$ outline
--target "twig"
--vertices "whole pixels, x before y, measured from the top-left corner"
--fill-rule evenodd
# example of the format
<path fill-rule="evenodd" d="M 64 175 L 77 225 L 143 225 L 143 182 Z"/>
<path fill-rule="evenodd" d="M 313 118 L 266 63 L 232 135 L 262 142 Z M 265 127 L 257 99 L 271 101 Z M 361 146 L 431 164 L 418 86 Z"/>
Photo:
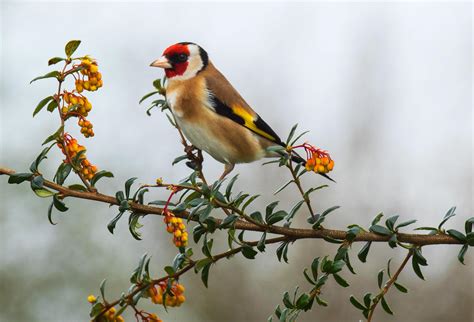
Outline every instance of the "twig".
<path fill-rule="evenodd" d="M 293 163 L 291 159 L 291 150 L 290 153 L 290 158 L 287 166 L 289 169 L 292 175 L 293 179 L 293 181 L 298 188 L 299 191 L 304 201 L 307 206 L 311 216 L 315 219 L 315 215 L 311 204 L 310 197 L 305 194 L 301 184 L 301 182 L 298 177 L 294 170 L 293 165 Z"/>
<path fill-rule="evenodd" d="M 170 278 L 175 279 L 179 278 L 182 275 L 187 272 L 194 267 L 199 260 L 197 261 L 193 261 L 188 264 L 174 274 L 156 279 L 152 280 L 149 284 L 143 284 L 136 288 L 133 292 L 129 293 L 126 297 L 127 302 L 131 301 L 134 295 L 146 288 L 157 284 L 166 280 Z M 241 246 L 235 248 L 213 256 L 212 259 L 214 263 L 221 259 L 234 255 L 242 251 L 245 246 Z M 107 304 L 101 312 L 97 315 L 96 319 L 102 315 L 110 309 L 120 303 L 121 300 L 117 300 Z M 286 237 L 276 237 L 278 238 L 267 239 L 264 244 L 270 244 L 290 240 L 292 240 Z M 254 241 L 248 242 L 245 244 L 251 246 L 256 246 L 259 241 Z"/>
<path fill-rule="evenodd" d="M 393 284 L 397 279 L 399 275 L 403 270 L 406 265 L 413 254 L 413 250 L 411 248 L 403 261 L 400 266 L 395 273 L 387 282 L 384 286 L 382 290 L 374 299 L 374 301 L 369 311 L 367 322 L 371 322 L 372 320 L 373 315 L 377 305 L 384 296 L 388 291 Z"/>
<path fill-rule="evenodd" d="M 271 233 L 286 236 L 290 238 L 299 239 L 311 238 L 314 239 L 330 238 L 342 240 L 346 239 L 346 231 L 342 230 L 335 230 L 323 228 L 318 230 L 273 226 L 273 225 L 264 227 L 245 221 L 237 220 L 234 225 L 235 228 L 241 230 L 258 231 L 262 232 L 267 231 Z M 45 179 L 43 185 L 59 192 L 66 197 L 72 197 L 102 202 L 112 205 L 119 205 L 115 197 L 96 192 L 90 192 L 73 190 Z M 423 234 L 412 234 L 398 233 L 397 238 L 399 242 L 407 243 L 421 246 L 423 245 L 446 244 L 462 244 L 462 242 L 446 234 L 429 235 Z M 136 212 L 144 214 L 163 215 L 163 208 L 140 204 L 135 202 L 130 202 L 130 209 Z M 380 235 L 369 232 L 360 232 L 354 239 L 355 242 L 365 241 L 382 242 L 387 242 L 391 236 Z M 6 168 L 0 167 L 0 175 L 12 175 L 16 171 Z M 177 217 L 185 219 L 189 218 L 189 212 L 185 211 L 174 215 Z M 222 220 L 216 219 L 217 226 L 221 224 Z"/>

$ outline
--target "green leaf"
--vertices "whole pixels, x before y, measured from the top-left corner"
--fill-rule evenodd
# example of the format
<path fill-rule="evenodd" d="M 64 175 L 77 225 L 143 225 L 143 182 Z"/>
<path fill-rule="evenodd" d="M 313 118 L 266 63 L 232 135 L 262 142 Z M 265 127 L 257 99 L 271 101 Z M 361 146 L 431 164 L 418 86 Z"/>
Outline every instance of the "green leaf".
<path fill-rule="evenodd" d="M 290 299 L 289 293 L 287 292 L 285 292 L 283 298 L 283 303 L 285 306 L 285 307 L 289 308 L 293 308 L 294 306 Z"/>
<path fill-rule="evenodd" d="M 51 100 L 47 107 L 47 111 L 52 112 L 58 107 L 58 104 L 56 100 L 52 100 L 52 102 Z"/>
<path fill-rule="evenodd" d="M 137 240 L 141 240 L 141 235 L 138 229 L 139 229 L 144 226 L 143 225 L 139 223 L 139 219 L 142 215 L 143 214 L 135 213 L 131 213 L 129 217 L 129 230 L 133 237 Z"/>
<path fill-rule="evenodd" d="M 370 241 L 366 243 L 359 252 L 358 255 L 359 260 L 364 263 L 366 262 L 366 260 L 372 241 L 371 243 Z"/>
<path fill-rule="evenodd" d="M 54 195 L 53 196 L 53 203 L 55 208 L 61 212 L 64 212 L 68 210 L 68 208 L 63 201 L 59 199 L 57 194 L 56 194 Z"/>
<path fill-rule="evenodd" d="M 164 269 L 168 276 L 173 276 L 175 273 L 175 269 L 174 271 L 173 267 L 169 266 L 165 266 Z"/>
<path fill-rule="evenodd" d="M 305 268 L 303 272 L 304 275 L 306 279 L 310 284 L 315 285 L 315 283 L 308 274 L 308 268 Z"/>
<path fill-rule="evenodd" d="M 314 187 L 313 187 L 307 190 L 304 195 L 305 198 L 308 198 L 311 193 L 318 190 L 329 187 L 328 185 L 320 185 L 322 186 Z"/>
<path fill-rule="evenodd" d="M 286 217 L 285 220 L 288 222 L 293 219 L 293 218 L 299 209 L 300 209 L 304 202 L 304 200 L 300 200 L 297 204 L 294 205 Z"/>
<path fill-rule="evenodd" d="M 458 254 L 458 258 L 459 262 L 461 262 L 464 266 L 465 262 L 464 264 L 464 258 L 468 248 L 468 245 L 466 244 L 464 245 L 463 245 Z"/>
<path fill-rule="evenodd" d="M 52 201 L 50 205 L 48 208 L 48 218 L 49 222 L 53 225 L 55 225 L 57 224 L 53 222 L 52 219 L 52 211 L 54 203 Z"/>
<path fill-rule="evenodd" d="M 8 183 L 11 184 L 19 184 L 30 179 L 32 177 L 32 173 L 14 173 L 9 176 Z"/>
<path fill-rule="evenodd" d="M 438 230 L 441 230 L 441 228 L 444 224 L 448 220 L 456 215 L 455 213 L 456 207 L 451 207 L 446 214 L 441 222 L 438 227 Z"/>
<path fill-rule="evenodd" d="M 205 239 L 202 247 L 202 251 L 205 256 L 211 258 L 212 256 L 211 252 L 213 244 L 213 239 L 212 239 L 209 241 L 207 241 L 207 236 L 206 234 Z"/>
<path fill-rule="evenodd" d="M 203 267 L 201 274 L 201 279 L 206 288 L 208 287 L 208 282 L 209 272 L 211 265 L 211 263 L 208 264 Z"/>
<path fill-rule="evenodd" d="M 64 163 L 64 161 L 58 168 L 55 177 L 56 182 L 60 185 L 63 185 L 64 182 L 69 175 L 72 169 L 72 167 L 70 163 Z"/>
<path fill-rule="evenodd" d="M 259 211 L 255 211 L 257 212 L 253 212 L 250 216 L 251 218 L 260 223 L 264 223 L 264 221 L 262 215 Z"/>
<path fill-rule="evenodd" d="M 391 235 L 391 231 L 384 227 L 379 225 L 373 225 L 368 229 L 372 232 L 377 234 L 382 235 L 388 236 Z"/>
<path fill-rule="evenodd" d="M 414 248 L 414 255 L 413 253 L 414 258 L 418 261 L 419 264 L 423 266 L 428 266 L 427 261 L 423 256 L 420 248 Z"/>
<path fill-rule="evenodd" d="M 291 180 L 287 182 L 280 187 L 274 192 L 273 191 L 273 195 L 275 195 L 282 191 L 283 190 L 290 184 L 295 181 L 293 180 Z"/>
<path fill-rule="evenodd" d="M 90 317 L 92 318 L 96 317 L 99 313 L 101 313 L 104 308 L 104 305 L 100 302 L 96 302 L 92 307 L 90 313 Z"/>
<path fill-rule="evenodd" d="M 380 221 L 383 216 L 383 213 L 379 213 L 373 220 L 371 224 L 371 225 L 375 225 L 376 224 Z"/>
<path fill-rule="evenodd" d="M 52 78 L 58 78 L 60 75 L 59 71 L 53 71 L 41 76 L 37 77 L 30 81 L 30 84 L 36 81 L 41 79 Z"/>
<path fill-rule="evenodd" d="M 290 142 L 290 146 L 292 146 L 303 136 L 308 133 L 309 133 L 309 131 L 305 131 L 301 133 L 295 138 Z"/>
<path fill-rule="evenodd" d="M 300 295 L 296 302 L 296 307 L 299 309 L 305 309 L 310 302 L 311 297 L 310 296 L 309 294 L 305 293 L 304 293 Z"/>
<path fill-rule="evenodd" d="M 81 42 L 80 40 L 72 40 L 68 42 L 65 47 L 65 54 L 66 54 L 69 59 L 75 51 L 76 51 L 79 46 Z"/>
<path fill-rule="evenodd" d="M 267 220 L 268 225 L 272 225 L 284 219 L 288 215 L 285 211 L 281 210 L 274 213 L 267 217 L 266 222 Z"/>
<path fill-rule="evenodd" d="M 327 215 L 335 210 L 340 208 L 340 206 L 335 206 L 331 207 L 327 209 L 323 212 L 322 212 L 321 216 L 323 217 L 327 216 Z"/>
<path fill-rule="evenodd" d="M 454 229 L 450 229 L 446 232 L 452 237 L 453 237 L 459 241 L 463 243 L 467 242 L 466 241 L 466 236 L 460 232 Z"/>
<path fill-rule="evenodd" d="M 37 189 L 33 190 L 38 197 L 45 198 L 53 196 L 54 194 L 53 192 L 47 189 L 43 188 L 39 189 Z"/>
<path fill-rule="evenodd" d="M 150 97 L 160 92 L 158 91 L 154 91 L 152 92 L 151 92 L 145 95 L 140 99 L 139 104 L 140 104 L 145 100 Z"/>
<path fill-rule="evenodd" d="M 289 242 L 282 242 L 278 248 L 277 247 L 277 252 L 276 250 L 278 260 L 281 261 L 282 259 L 287 263 L 288 263 L 288 259 L 287 255 Z"/>
<path fill-rule="evenodd" d="M 252 247 L 245 245 L 244 247 L 243 245 L 242 252 L 243 256 L 249 259 L 255 259 L 255 256 L 258 252 L 253 249 Z"/>
<path fill-rule="evenodd" d="M 188 156 L 186 155 L 182 155 L 178 157 L 173 160 L 172 165 L 174 165 L 184 160 L 188 159 Z"/>
<path fill-rule="evenodd" d="M 386 313 L 391 314 L 389 315 L 393 315 L 393 313 L 387 303 L 384 297 L 381 298 L 381 303 L 382 307 Z"/>
<path fill-rule="evenodd" d="M 247 207 L 256 199 L 261 195 L 253 195 L 255 196 L 251 196 L 246 202 L 243 206 L 242 208 L 242 212 L 244 212 Z"/>
<path fill-rule="evenodd" d="M 239 217 L 237 215 L 233 214 L 230 214 L 232 215 L 226 217 L 222 222 L 220 226 L 220 228 L 227 228 L 232 226 Z"/>
<path fill-rule="evenodd" d="M 105 300 L 105 289 L 106 279 L 105 279 L 101 281 L 100 285 L 99 289 L 100 287 L 100 292 L 103 300 L 104 298 Z"/>
<path fill-rule="evenodd" d="M 396 216 L 392 216 L 387 219 L 385 223 L 386 223 L 386 225 L 389 230 L 393 230 L 395 223 L 399 217 L 399 215 L 394 215 Z"/>
<path fill-rule="evenodd" d="M 402 285 L 396 282 L 394 282 L 394 286 L 401 292 L 403 293 L 407 293 L 408 291 L 408 289 Z"/>
<path fill-rule="evenodd" d="M 266 232 L 264 232 L 261 237 L 256 247 L 257 247 L 257 248 L 260 252 L 264 252 L 265 250 L 266 244 L 265 246 L 266 236 Z"/>
<path fill-rule="evenodd" d="M 360 232 L 360 228 L 356 226 L 351 228 L 346 232 L 346 240 L 350 242 L 354 241 L 354 240 Z"/>
<path fill-rule="evenodd" d="M 298 126 L 298 124 L 295 124 L 291 129 L 286 141 L 285 141 L 287 144 L 288 145 L 290 141 L 293 137 Z"/>
<path fill-rule="evenodd" d="M 48 60 L 48 66 L 53 65 L 61 61 L 67 60 L 65 59 L 67 58 L 58 57 L 54 57 Z"/>
<path fill-rule="evenodd" d="M 39 189 L 43 188 L 44 178 L 40 175 L 38 175 L 34 177 L 33 178 L 31 181 L 31 187 L 33 190 L 38 189 Z"/>
<path fill-rule="evenodd" d="M 318 275 L 319 259 L 321 258 L 317 257 L 315 258 L 314 258 L 312 263 L 311 265 L 311 269 L 313 277 L 315 281 L 318 279 Z"/>
<path fill-rule="evenodd" d="M 133 177 L 129 179 L 125 182 L 125 193 L 126 199 L 129 199 L 130 191 L 130 189 L 133 183 L 137 178 L 138 177 Z"/>
<path fill-rule="evenodd" d="M 474 222 L 474 217 L 470 217 L 472 218 L 467 219 L 465 223 L 465 231 L 467 235 L 469 233 L 472 232 L 472 230 Z"/>
<path fill-rule="evenodd" d="M 337 283 L 343 287 L 348 287 L 349 285 L 349 283 L 339 275 L 335 273 L 334 275 L 333 273 L 333 276 Z"/>
<path fill-rule="evenodd" d="M 394 228 L 397 229 L 398 229 L 412 224 L 416 222 L 418 220 L 414 219 L 412 220 L 406 221 L 399 224 Z"/>
<path fill-rule="evenodd" d="M 268 222 L 268 218 L 273 212 L 274 208 L 278 205 L 279 201 L 275 201 L 273 202 L 268 205 L 267 204 L 265 218 Z"/>
<path fill-rule="evenodd" d="M 350 297 L 350 301 L 352 305 L 356 307 L 356 308 L 360 310 L 364 310 L 367 308 L 362 304 L 352 295 Z"/>
<path fill-rule="evenodd" d="M 370 293 L 366 293 L 364 296 L 363 300 L 366 307 L 367 308 L 369 308 L 371 303 L 372 298 L 372 294 Z"/>
<path fill-rule="evenodd" d="M 469 246 L 474 246 L 474 233 L 472 232 L 468 232 L 470 233 L 467 233 L 466 237 L 466 241 Z"/>
<path fill-rule="evenodd" d="M 97 182 L 97 181 L 103 177 L 107 177 L 109 178 L 114 177 L 112 173 L 108 171 L 104 170 L 97 172 L 90 181 L 90 184 L 94 187 Z"/>
<path fill-rule="evenodd" d="M 424 280 L 424 277 L 422 273 L 418 262 L 415 256 L 413 256 L 412 261 L 412 265 L 413 269 L 416 274 L 420 279 Z"/>
<path fill-rule="evenodd" d="M 382 288 L 383 278 L 384 274 L 384 270 L 380 270 L 378 273 L 377 277 L 377 281 L 379 288 Z"/>
<path fill-rule="evenodd" d="M 229 200 L 231 195 L 233 186 L 238 178 L 238 174 L 231 178 L 231 179 L 227 185 L 225 193 L 226 198 Z"/>
<path fill-rule="evenodd" d="M 59 127 L 58 130 L 51 135 L 46 138 L 43 142 L 42 145 L 44 145 L 54 140 L 58 139 L 61 133 L 63 132 L 64 127 L 63 125 Z"/>
<path fill-rule="evenodd" d="M 161 79 L 158 79 L 154 80 L 152 84 L 153 84 L 153 85 L 157 90 L 161 90 L 162 88 L 162 84 Z M 164 80 L 163 83 L 164 85 Z"/>
<path fill-rule="evenodd" d="M 54 100 L 53 96 L 48 96 L 40 101 L 36 107 L 33 113 L 33 117 L 39 112 L 40 112 L 43 107 L 49 102 L 52 100 Z"/>
<path fill-rule="evenodd" d="M 121 212 L 113 218 L 108 224 L 107 227 L 110 233 L 113 235 L 116 224 L 120 218 L 121 218 L 124 213 L 125 212 Z"/>

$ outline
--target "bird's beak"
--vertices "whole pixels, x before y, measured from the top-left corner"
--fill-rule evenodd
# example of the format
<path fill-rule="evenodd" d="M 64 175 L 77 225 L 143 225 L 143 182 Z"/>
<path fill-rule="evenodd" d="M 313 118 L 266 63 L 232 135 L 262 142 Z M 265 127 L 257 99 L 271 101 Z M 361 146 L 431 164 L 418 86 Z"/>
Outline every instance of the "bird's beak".
<path fill-rule="evenodd" d="M 162 57 L 154 61 L 150 64 L 150 66 L 154 67 L 165 68 L 163 69 L 172 68 L 172 66 L 168 60 L 165 56 L 162 56 Z"/>

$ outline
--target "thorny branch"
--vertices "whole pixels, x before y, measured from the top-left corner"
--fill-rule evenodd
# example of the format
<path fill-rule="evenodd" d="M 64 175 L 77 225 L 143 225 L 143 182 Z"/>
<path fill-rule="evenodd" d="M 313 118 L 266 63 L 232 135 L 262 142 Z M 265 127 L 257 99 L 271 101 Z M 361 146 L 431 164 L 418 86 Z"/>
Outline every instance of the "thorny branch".
<path fill-rule="evenodd" d="M 293 228 L 277 226 L 262 226 L 242 220 L 235 221 L 235 228 L 239 230 L 260 231 L 266 231 L 273 234 L 282 235 L 292 239 L 305 239 L 310 238 L 315 239 L 330 238 L 342 240 L 346 239 L 346 231 L 342 230 L 336 230 L 323 228 L 314 230 L 314 229 Z M 115 197 L 97 192 L 90 192 L 73 190 L 45 179 L 43 185 L 60 193 L 65 197 L 71 197 L 96 201 L 106 203 L 112 205 L 118 205 L 118 201 Z M 397 233 L 398 242 L 414 244 L 418 246 L 440 244 L 463 244 L 455 238 L 445 234 L 428 235 L 424 234 L 415 234 Z M 138 213 L 164 216 L 163 208 L 130 202 L 130 209 Z M 360 232 L 353 241 L 359 242 L 362 241 L 387 242 L 390 237 L 369 232 Z M 15 171 L 4 167 L 0 167 L 0 175 L 13 175 Z M 188 220 L 189 212 L 185 211 L 174 215 Z M 217 219 L 217 224 L 220 224 L 223 220 Z"/>

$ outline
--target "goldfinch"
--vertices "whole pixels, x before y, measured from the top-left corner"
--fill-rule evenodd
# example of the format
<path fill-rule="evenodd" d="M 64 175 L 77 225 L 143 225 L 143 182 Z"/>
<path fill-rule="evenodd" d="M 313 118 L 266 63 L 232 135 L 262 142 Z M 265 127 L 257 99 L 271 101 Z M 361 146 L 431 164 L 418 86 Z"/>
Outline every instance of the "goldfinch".
<path fill-rule="evenodd" d="M 185 136 L 191 143 L 195 147 L 206 152 L 215 159 L 225 165 L 221 179 L 231 172 L 237 163 L 246 163 L 258 160 L 262 158 L 275 155 L 267 152 L 266 148 L 275 145 L 286 146 L 268 124 L 252 109 L 224 76 L 211 62 L 206 51 L 197 44 L 189 42 L 181 42 L 168 47 L 163 53 L 162 57 L 152 62 L 150 66 L 163 68 L 167 77 L 166 90 L 166 99 L 177 124 Z M 304 159 L 294 154 L 293 159 L 299 163 L 306 163 Z"/>

